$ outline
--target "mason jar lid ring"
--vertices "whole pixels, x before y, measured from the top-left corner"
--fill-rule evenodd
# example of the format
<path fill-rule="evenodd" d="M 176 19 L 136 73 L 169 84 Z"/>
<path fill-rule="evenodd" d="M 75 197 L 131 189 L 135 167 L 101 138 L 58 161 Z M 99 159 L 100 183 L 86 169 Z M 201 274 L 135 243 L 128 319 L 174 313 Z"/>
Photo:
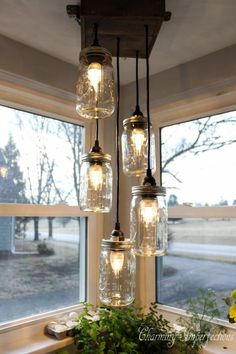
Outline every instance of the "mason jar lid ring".
<path fill-rule="evenodd" d="M 129 239 L 125 239 L 124 241 L 114 241 L 110 239 L 102 239 L 101 246 L 108 250 L 115 251 L 120 251 L 131 250 L 133 245 Z"/>
<path fill-rule="evenodd" d="M 132 189 L 132 196 L 152 197 L 163 196 L 167 195 L 166 194 L 166 188 L 161 186 L 142 185 L 139 186 L 133 186 Z"/>
<path fill-rule="evenodd" d="M 97 152 L 89 152 L 89 153 L 82 155 L 81 161 L 84 162 L 110 162 L 111 160 L 111 155 Z"/>
<path fill-rule="evenodd" d="M 148 125 L 147 119 L 148 118 L 141 115 L 133 115 L 128 118 L 126 118 L 123 122 L 123 127 L 131 126 L 133 128 L 143 128 L 143 129 L 147 128 L 147 123 Z"/>
<path fill-rule="evenodd" d="M 100 64 L 104 64 L 106 61 L 108 65 L 112 63 L 112 56 L 110 52 L 105 48 L 100 46 L 91 46 L 83 49 L 80 53 L 79 61 L 83 61 L 89 65 L 90 64 L 93 62 L 99 62 Z"/>

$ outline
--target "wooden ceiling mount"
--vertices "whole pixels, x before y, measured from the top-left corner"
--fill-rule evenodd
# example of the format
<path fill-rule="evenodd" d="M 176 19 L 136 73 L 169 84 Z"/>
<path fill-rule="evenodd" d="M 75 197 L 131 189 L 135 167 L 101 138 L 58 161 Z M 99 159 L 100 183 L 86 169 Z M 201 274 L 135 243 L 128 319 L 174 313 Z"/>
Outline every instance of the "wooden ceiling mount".
<path fill-rule="evenodd" d="M 81 38 L 82 48 L 88 47 L 93 43 L 94 31 L 94 24 L 98 24 L 98 37 L 100 45 L 108 49 L 114 57 L 116 54 L 116 38 L 120 37 L 120 53 L 121 57 L 135 57 L 136 50 L 139 50 L 139 54 L 141 58 L 145 58 L 145 25 L 149 25 L 149 56 L 152 49 L 163 22 L 170 20 L 171 14 L 165 10 L 165 0 L 107 0 L 81 0 L 81 5 L 67 5 L 67 11 L 68 15 L 75 18 L 81 24 Z"/>

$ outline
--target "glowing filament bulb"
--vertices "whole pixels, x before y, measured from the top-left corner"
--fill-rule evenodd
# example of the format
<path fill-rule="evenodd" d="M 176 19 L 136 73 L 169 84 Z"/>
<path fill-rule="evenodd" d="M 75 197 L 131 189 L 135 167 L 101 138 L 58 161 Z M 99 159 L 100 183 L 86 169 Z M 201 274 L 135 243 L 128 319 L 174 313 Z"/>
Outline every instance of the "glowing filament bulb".
<path fill-rule="evenodd" d="M 88 68 L 88 77 L 96 93 L 98 93 L 99 87 L 100 82 L 101 84 L 102 72 L 102 65 L 96 62 L 92 63 L 91 63 Z"/>
<path fill-rule="evenodd" d="M 122 251 L 111 251 L 110 256 L 110 260 L 112 268 L 116 276 L 118 275 L 122 268 L 124 263 L 124 252 Z"/>
<path fill-rule="evenodd" d="M 90 168 L 89 169 L 89 181 L 91 188 L 97 191 L 102 189 L 103 181 L 103 173 L 102 166 L 98 164 L 91 164 Z"/>
<path fill-rule="evenodd" d="M 140 155 L 141 153 L 142 148 L 145 138 L 145 134 L 143 129 L 133 129 L 131 137 L 131 139 L 135 149 L 135 153 L 136 151 L 137 155 Z"/>
<path fill-rule="evenodd" d="M 140 212 L 141 220 L 145 227 L 154 226 L 159 220 L 159 208 L 158 208 L 156 199 L 143 199 L 140 204 Z"/>

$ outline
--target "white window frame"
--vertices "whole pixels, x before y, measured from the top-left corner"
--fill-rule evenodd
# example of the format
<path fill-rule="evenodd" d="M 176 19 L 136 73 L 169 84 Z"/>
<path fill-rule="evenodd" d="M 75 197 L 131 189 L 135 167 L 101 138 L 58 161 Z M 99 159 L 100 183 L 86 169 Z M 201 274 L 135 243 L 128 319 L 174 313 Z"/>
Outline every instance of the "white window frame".
<path fill-rule="evenodd" d="M 176 104 L 174 104 L 175 108 L 169 111 L 167 110 L 154 114 L 154 126 L 157 142 L 157 156 L 159 157 L 159 161 L 161 164 L 161 139 L 160 132 L 162 128 L 177 124 L 191 121 L 209 116 L 213 116 L 219 114 L 223 114 L 232 111 L 236 111 L 236 105 L 227 105 L 227 101 L 222 101 L 220 106 L 215 104 L 214 97 L 205 106 L 205 102 L 198 102 L 198 108 L 194 105 L 189 105 L 185 104 L 176 110 Z M 173 218 L 227 218 L 236 218 L 236 206 L 212 207 L 191 207 L 183 205 L 179 206 L 168 208 L 168 217 Z M 164 314 L 168 315 L 172 322 L 179 316 L 183 316 L 186 315 L 186 311 L 182 309 L 167 305 L 159 304 L 159 308 Z M 160 275 L 160 268 L 162 261 L 157 259 L 156 265 L 155 286 L 155 297 L 158 302 L 158 278 Z M 231 324 L 224 320 L 218 320 L 217 323 L 228 328 L 235 330 L 235 327 Z M 160 164 L 157 173 L 159 182 L 161 180 L 161 170 Z M 235 91 L 231 95 L 235 97 Z"/>
<path fill-rule="evenodd" d="M 85 128 L 85 150 L 89 150 L 93 141 L 95 132 L 95 124 L 88 120 L 84 120 L 79 117 L 75 111 L 75 95 L 43 84 L 29 80 L 14 74 L 10 74 L 0 70 L 0 105 L 4 105 L 13 108 L 34 113 L 63 121 L 80 125 Z M 4 204 L 0 204 L 0 216 L 38 216 L 71 217 L 76 216 L 87 217 L 87 233 L 86 237 L 87 241 L 86 269 L 87 273 L 86 288 L 87 301 L 96 305 L 98 298 L 98 289 L 97 287 L 99 275 L 98 263 L 100 244 L 103 232 L 103 216 L 93 213 L 87 213 L 80 210 L 78 206 L 58 205 L 41 205 L 19 204 Z M 40 324 L 41 328 L 47 322 L 71 311 L 81 311 L 83 305 L 79 304 L 38 315 L 35 315 L 0 325 L 0 334 L 10 332 L 17 329 L 20 330 L 29 325 L 33 326 Z M 103 133 L 103 126 L 101 123 L 101 137 Z M 84 276 L 81 281 L 85 281 Z"/>

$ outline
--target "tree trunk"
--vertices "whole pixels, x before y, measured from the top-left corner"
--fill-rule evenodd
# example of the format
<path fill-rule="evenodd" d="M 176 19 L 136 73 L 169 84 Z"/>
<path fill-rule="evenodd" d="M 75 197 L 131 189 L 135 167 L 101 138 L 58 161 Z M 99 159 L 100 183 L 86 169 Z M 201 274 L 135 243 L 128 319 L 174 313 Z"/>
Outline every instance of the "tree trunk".
<path fill-rule="evenodd" d="M 48 238 L 52 238 L 53 236 L 53 219 L 55 218 L 51 217 L 48 217 Z"/>
<path fill-rule="evenodd" d="M 34 241 L 39 241 L 39 217 L 35 217 L 34 220 Z"/>
<path fill-rule="evenodd" d="M 79 233 L 80 231 L 80 220 L 81 222 L 80 217 L 77 217 L 78 226 L 79 228 Z"/>
<path fill-rule="evenodd" d="M 26 234 L 27 224 L 26 218 L 24 218 L 23 221 L 23 234 L 24 240 L 26 238 Z"/>

